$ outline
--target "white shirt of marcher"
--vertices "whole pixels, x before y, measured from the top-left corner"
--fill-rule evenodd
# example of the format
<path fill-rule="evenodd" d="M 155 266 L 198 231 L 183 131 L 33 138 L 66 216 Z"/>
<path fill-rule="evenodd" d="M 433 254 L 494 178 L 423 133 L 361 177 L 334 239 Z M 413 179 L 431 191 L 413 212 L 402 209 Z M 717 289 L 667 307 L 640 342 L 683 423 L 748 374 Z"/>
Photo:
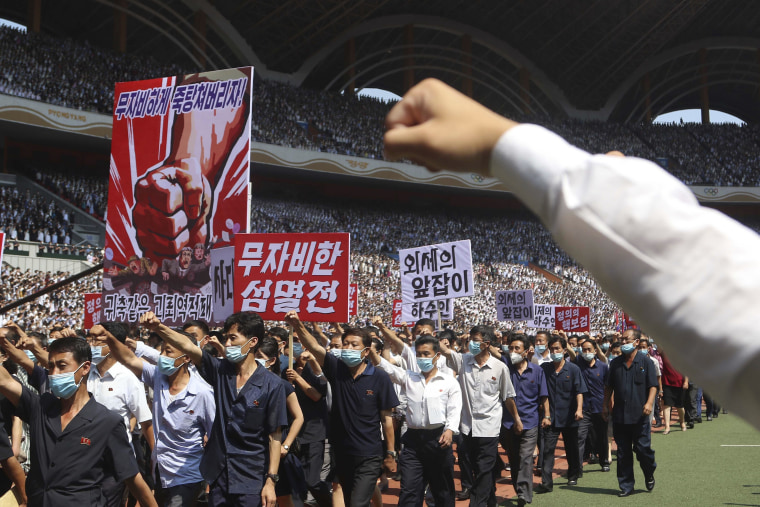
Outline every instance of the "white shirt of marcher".
<path fill-rule="evenodd" d="M 407 397 L 406 420 L 408 427 L 412 429 L 434 429 L 443 426 L 445 430 L 451 430 L 454 434 L 458 434 L 462 409 L 462 398 L 460 386 L 455 378 L 449 375 L 438 372 L 427 382 L 422 373 L 402 369 L 393 365 L 383 358 L 378 366 L 387 373 L 395 384 L 403 386 Z"/>
<path fill-rule="evenodd" d="M 760 291 L 760 238 L 757 233 L 717 211 L 700 206 L 693 192 L 674 177 L 652 162 L 629 157 L 625 158 L 590 154 L 572 146 L 546 129 L 533 125 L 519 125 L 507 131 L 496 144 L 491 157 L 491 174 L 505 183 L 544 223 L 567 253 L 589 270 L 603 290 L 626 310 L 667 349 L 676 352 L 669 356 L 675 367 L 686 374 L 698 374 L 702 386 L 725 405 L 760 429 L 760 396 L 756 395 L 760 372 L 756 366 L 756 359 L 760 354 L 760 340 L 746 330 L 755 328 L 758 312 L 757 295 Z"/>
<path fill-rule="evenodd" d="M 144 385 L 133 373 L 120 363 L 114 363 L 101 378 L 96 366 L 92 367 L 87 379 L 87 389 L 96 401 L 110 410 L 115 411 L 123 418 L 129 440 L 131 443 L 130 416 L 134 416 L 138 424 L 152 420 L 151 410 L 148 405 Z"/>
<path fill-rule="evenodd" d="M 467 435 L 471 433 L 473 437 L 498 437 L 502 423 L 503 403 L 507 398 L 514 398 L 516 394 L 512 384 L 508 370 L 504 363 L 490 355 L 483 366 L 479 366 L 471 353 L 461 354 L 452 350 L 448 363 L 454 372 L 458 374 L 458 378 L 462 392 L 463 407 L 460 426 L 462 434 Z"/>

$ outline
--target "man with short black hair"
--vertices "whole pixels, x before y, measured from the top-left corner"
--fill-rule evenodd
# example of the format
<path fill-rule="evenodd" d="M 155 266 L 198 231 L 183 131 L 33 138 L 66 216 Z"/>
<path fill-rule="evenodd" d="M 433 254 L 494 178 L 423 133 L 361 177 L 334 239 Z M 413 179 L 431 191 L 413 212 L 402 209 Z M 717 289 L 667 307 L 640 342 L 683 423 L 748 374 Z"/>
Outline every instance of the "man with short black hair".
<path fill-rule="evenodd" d="M 142 506 L 156 506 L 155 500 L 139 473 L 135 457 L 127 437 L 126 428 L 121 417 L 97 402 L 88 393 L 85 379 L 89 373 L 91 361 L 91 349 L 85 341 L 77 337 L 58 338 L 48 349 L 51 392 L 37 395 L 13 379 L 4 368 L 0 368 L 0 392 L 16 406 L 18 416 L 29 423 L 34 444 L 32 448 L 32 466 L 27 480 L 28 506 L 81 507 L 87 505 L 102 507 L 108 504 L 102 490 L 106 470 L 110 470 L 118 482 L 124 481 Z M 0 343 L 5 350 L 7 345 L 3 337 Z"/>
<path fill-rule="evenodd" d="M 391 411 L 399 403 L 388 374 L 367 362 L 372 344 L 371 336 L 364 329 L 348 328 L 343 331 L 340 359 L 334 354 L 328 354 L 322 345 L 307 330 L 295 311 L 290 311 L 284 319 L 293 329 L 306 349 L 311 353 L 323 369 L 332 389 L 332 407 L 330 415 L 330 442 L 335 452 L 338 477 L 342 488 L 346 507 L 365 507 L 369 505 L 378 479 L 384 468 L 389 473 L 395 473 L 397 457 Z M 380 431 L 381 423 L 384 432 L 386 449 L 383 449 Z"/>

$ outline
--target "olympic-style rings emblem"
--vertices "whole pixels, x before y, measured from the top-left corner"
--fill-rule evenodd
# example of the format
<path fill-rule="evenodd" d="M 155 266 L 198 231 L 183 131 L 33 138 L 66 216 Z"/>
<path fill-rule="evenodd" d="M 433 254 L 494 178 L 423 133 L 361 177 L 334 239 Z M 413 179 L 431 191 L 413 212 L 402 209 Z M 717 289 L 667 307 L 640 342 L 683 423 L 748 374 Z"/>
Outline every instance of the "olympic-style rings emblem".
<path fill-rule="evenodd" d="M 705 187 L 703 191 L 706 195 L 711 196 L 715 196 L 719 193 L 719 189 L 715 187 Z"/>

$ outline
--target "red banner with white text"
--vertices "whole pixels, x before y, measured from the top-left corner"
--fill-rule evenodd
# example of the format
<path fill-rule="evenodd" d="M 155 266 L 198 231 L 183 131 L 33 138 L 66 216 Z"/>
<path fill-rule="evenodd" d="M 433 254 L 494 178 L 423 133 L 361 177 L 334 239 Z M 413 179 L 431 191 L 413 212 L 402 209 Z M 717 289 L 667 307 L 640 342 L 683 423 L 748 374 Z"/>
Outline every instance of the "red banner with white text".
<path fill-rule="evenodd" d="M 557 306 L 555 309 L 555 317 L 556 329 L 568 332 L 590 332 L 590 311 L 589 307 L 567 307 Z"/>

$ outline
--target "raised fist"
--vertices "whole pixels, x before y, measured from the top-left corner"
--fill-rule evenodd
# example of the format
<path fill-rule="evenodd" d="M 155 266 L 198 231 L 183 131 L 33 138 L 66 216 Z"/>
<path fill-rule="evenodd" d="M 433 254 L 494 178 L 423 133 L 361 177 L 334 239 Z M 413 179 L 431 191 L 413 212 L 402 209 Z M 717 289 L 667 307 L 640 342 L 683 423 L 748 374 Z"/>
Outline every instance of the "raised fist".
<path fill-rule="evenodd" d="M 135 205 L 133 209 L 133 222 L 137 235 L 137 241 L 143 251 L 143 255 L 152 259 L 176 258 L 184 246 L 206 242 L 208 231 L 208 218 L 212 203 L 212 192 L 209 182 L 202 172 L 200 164 L 196 158 L 186 158 L 174 161 L 150 172 L 137 181 L 135 192 Z"/>

